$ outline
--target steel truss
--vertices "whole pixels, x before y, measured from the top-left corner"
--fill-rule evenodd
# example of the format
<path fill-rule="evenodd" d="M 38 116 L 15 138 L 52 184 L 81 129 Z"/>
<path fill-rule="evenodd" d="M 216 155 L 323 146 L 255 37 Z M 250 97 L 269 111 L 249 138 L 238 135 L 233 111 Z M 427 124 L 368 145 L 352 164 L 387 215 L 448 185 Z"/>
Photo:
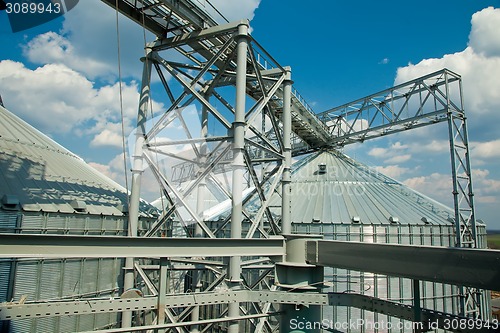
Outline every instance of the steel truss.
<path fill-rule="evenodd" d="M 290 139 L 284 132 L 291 133 L 291 89 L 290 70 L 279 65 L 248 35 L 248 21 L 242 21 L 220 26 L 210 27 L 195 33 L 189 32 L 149 43 L 144 61 L 144 74 L 134 156 L 132 199 L 138 198 L 144 161 L 148 165 L 160 185 L 168 206 L 146 236 L 154 236 L 158 231 L 170 228 L 173 223 L 180 223 L 188 236 L 195 237 L 267 238 L 281 232 L 277 217 L 270 211 L 269 198 L 278 188 L 281 179 L 290 179 L 291 150 Z M 243 276 L 241 259 L 236 250 L 226 266 L 218 267 L 207 259 L 202 264 L 193 261 L 195 268 L 191 274 L 191 289 L 198 293 L 223 287 L 235 292 L 243 288 L 270 289 L 269 279 L 271 270 L 254 267 L 257 274 L 255 282 Z M 170 103 L 166 111 L 149 126 L 146 125 L 151 89 L 151 71 L 156 71 Z M 273 329 L 265 318 L 272 309 L 254 302 L 244 307 L 237 303 L 229 303 L 226 309 L 221 308 L 216 316 L 227 315 L 231 318 L 256 315 L 263 330 Z M 189 307 L 180 313 L 158 311 L 153 323 L 161 326 L 166 320 L 173 324 L 191 319 L 194 332 L 201 328 L 203 311 L 198 305 Z M 221 225 L 208 225 L 204 218 L 204 200 L 207 196 L 222 197 L 219 201 L 230 201 L 232 209 L 223 218 Z M 164 279 L 151 280 L 137 262 L 132 266 L 133 260 L 129 260 L 127 266 L 135 269 L 150 294 L 163 298 L 160 290 Z M 170 175 L 167 168 L 161 165 L 159 155 L 183 164 L 189 172 L 181 172 L 181 176 Z M 182 126 L 183 136 L 175 139 L 162 137 L 165 129 L 174 124 Z M 201 125 L 192 131 L 193 116 L 186 112 L 192 104 L 200 108 Z M 161 54 L 173 49 L 184 56 L 184 62 L 166 60 Z M 228 320 L 228 332 L 239 332 L 239 323 L 235 320 Z M 127 312 L 124 312 L 123 326 L 128 327 L 132 321 Z M 248 179 L 250 192 L 243 196 L 244 184 L 243 179 Z M 189 153 L 177 153 L 173 147 L 188 147 Z M 218 176 L 221 172 L 233 180 L 227 184 Z M 201 278 L 214 281 L 207 287 L 201 284 Z M 250 107 L 246 106 L 248 96 L 255 102 Z M 197 202 L 193 205 L 188 198 L 194 195 Z M 125 284 L 126 289 L 137 285 L 129 282 Z M 165 79 L 168 74 L 178 86 Z M 131 218 L 132 227 L 138 223 Z M 169 261 L 164 267 L 173 267 Z M 228 92 L 233 86 L 236 92 Z M 207 252 L 199 256 L 209 257 Z M 227 225 L 231 233 L 225 231 Z M 203 327 L 208 329 L 213 323 Z M 284 200 L 290 197 L 285 193 Z"/>
<path fill-rule="evenodd" d="M 83 251 L 89 256 L 100 255 L 113 246 L 112 256 L 128 256 L 124 269 L 124 289 L 141 288 L 145 297 L 1 306 L 2 316 L 43 316 L 107 312 L 122 312 L 122 328 L 108 331 L 117 332 L 140 330 L 206 332 L 217 323 L 225 323 L 228 332 L 238 333 L 242 320 L 255 332 L 273 332 L 279 327 L 276 318 L 288 310 L 287 304 L 303 314 L 301 304 L 315 310 L 322 305 L 353 306 L 409 320 L 428 321 L 433 318 L 451 318 L 450 315 L 420 309 L 417 301 L 412 307 L 360 295 L 307 292 L 313 285 L 322 282 L 321 267 L 308 265 L 303 257 L 308 247 L 291 238 L 290 208 L 291 157 L 324 148 L 338 148 L 348 144 L 444 121 L 449 123 L 458 246 L 477 248 L 468 145 L 460 77 L 447 69 L 317 115 L 292 86 L 290 68 L 279 65 L 248 33 L 248 20 L 219 25 L 191 0 L 102 0 L 157 36 L 157 40 L 146 46 L 132 169 L 129 239 L 117 239 L 103 247 L 97 242 L 68 255 Z M 140 191 L 145 164 L 151 170 L 162 191 L 167 206 L 157 221 L 143 236 L 137 234 Z M 149 120 L 153 71 L 163 87 L 168 106 L 159 118 Z M 476 290 L 463 288 L 463 315 L 473 314 L 483 319 Z M 217 223 L 210 223 L 204 214 L 208 208 L 202 203 L 214 197 L 219 205 L 228 200 L 230 209 L 219 209 Z M 180 225 L 184 234 L 194 239 L 158 240 L 155 236 L 173 229 L 173 225 Z M 187 273 L 181 276 L 186 293 L 174 297 L 171 284 L 176 270 Z M 282 197 L 281 216 L 274 215 L 268 199 L 278 190 Z M 61 255 L 59 239 L 40 252 L 40 256 Z M 172 126 L 182 128 L 182 137 L 165 137 L 166 130 Z M 292 285 L 286 277 L 306 273 L 300 284 Z M 190 123 L 199 116 L 199 127 L 193 130 Z M 174 49 L 181 59 L 164 55 Z M 197 106 L 198 115 L 189 114 L 191 105 Z M 286 241 L 273 239 L 277 235 L 287 236 Z M 176 161 L 175 165 L 162 164 L 161 161 Z M 271 268 L 277 261 L 280 265 L 275 271 Z M 16 251 L 23 252 L 23 246 L 18 244 Z M 245 182 L 249 185 L 245 196 Z M 156 257 L 147 261 L 143 257 Z"/>
<path fill-rule="evenodd" d="M 338 148 L 350 144 L 442 122 L 448 122 L 452 181 L 453 186 L 454 218 L 456 233 L 456 247 L 478 248 L 478 244 L 473 191 L 466 117 L 463 102 L 463 95 L 461 77 L 447 68 L 436 72 L 399 85 L 343 105 L 319 114 L 319 118 L 328 126 L 331 137 L 329 147 Z M 480 318 L 488 316 L 487 312 L 481 310 L 481 291 L 473 289 L 464 288 L 461 292 L 461 309 L 463 315 L 473 315 Z"/>

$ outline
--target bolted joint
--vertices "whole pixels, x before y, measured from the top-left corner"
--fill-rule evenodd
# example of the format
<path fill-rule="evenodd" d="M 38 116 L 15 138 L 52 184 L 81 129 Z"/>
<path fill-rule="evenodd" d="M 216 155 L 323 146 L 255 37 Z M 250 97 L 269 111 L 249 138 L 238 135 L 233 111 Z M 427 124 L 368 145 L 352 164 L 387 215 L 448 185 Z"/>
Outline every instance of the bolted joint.
<path fill-rule="evenodd" d="M 283 68 L 285 71 L 285 77 L 283 83 L 283 85 L 288 85 L 286 84 L 292 85 L 294 83 L 291 77 L 292 71 L 290 66 L 286 66 Z"/>
<path fill-rule="evenodd" d="M 238 40 L 239 38 L 243 38 L 248 39 L 249 37 L 249 21 L 247 20 L 242 20 L 238 25 L 237 36 Z"/>

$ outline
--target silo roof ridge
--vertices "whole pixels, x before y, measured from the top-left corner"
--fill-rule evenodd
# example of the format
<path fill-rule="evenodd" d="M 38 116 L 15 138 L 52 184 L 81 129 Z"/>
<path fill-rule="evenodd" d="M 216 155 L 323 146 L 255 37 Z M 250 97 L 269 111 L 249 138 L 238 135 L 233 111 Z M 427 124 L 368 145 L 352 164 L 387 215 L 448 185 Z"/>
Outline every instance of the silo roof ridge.
<path fill-rule="evenodd" d="M 301 223 L 321 222 L 326 223 L 351 223 L 354 217 L 362 224 L 392 224 L 451 225 L 449 218 L 453 216 L 452 209 L 410 188 L 404 184 L 369 167 L 336 150 L 326 150 L 314 153 L 297 162 L 294 166 L 291 186 L 292 190 L 292 222 Z"/>
<path fill-rule="evenodd" d="M 16 195 L 19 199 L 21 208 L 31 211 L 70 212 L 76 211 L 69 205 L 72 200 L 86 201 L 88 214 L 119 215 L 125 214 L 116 207 L 127 202 L 127 190 L 89 165 L 81 158 L 13 114 L 0 105 L 0 199 L 5 195 Z M 152 206 L 141 200 L 141 215 L 148 216 Z"/>

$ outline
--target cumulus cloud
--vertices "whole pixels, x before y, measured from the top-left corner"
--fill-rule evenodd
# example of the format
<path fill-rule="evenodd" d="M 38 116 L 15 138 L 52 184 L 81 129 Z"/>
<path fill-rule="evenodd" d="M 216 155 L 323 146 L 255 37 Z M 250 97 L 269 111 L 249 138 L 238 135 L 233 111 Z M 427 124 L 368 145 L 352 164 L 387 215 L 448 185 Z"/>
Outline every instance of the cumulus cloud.
<path fill-rule="evenodd" d="M 35 37 L 24 46 L 24 54 L 31 61 L 37 64 L 47 64 L 52 63 L 63 64 L 84 74 L 91 79 L 100 78 L 111 81 L 118 76 L 118 42 L 116 14 L 114 9 L 98 0 L 80 1 L 75 9 L 65 14 L 62 29 L 56 32 L 49 32 Z M 144 49 L 145 43 L 153 41 L 155 37 L 138 24 L 119 14 L 118 21 L 120 40 L 120 55 L 122 74 L 126 77 L 140 79 L 142 74 L 142 63 L 138 60 L 144 56 Z M 242 19 L 252 19 L 261 0 L 228 1 L 222 0 L 212 0 L 213 5 L 230 21 Z M 198 0 L 198 5 L 214 16 L 219 22 L 224 20 L 204 1 Z"/>
<path fill-rule="evenodd" d="M 417 191 L 429 196 L 438 201 L 449 206 L 453 205 L 452 204 L 452 186 L 451 175 L 439 173 L 433 173 L 427 176 L 420 176 L 409 178 L 403 181 L 404 184 Z"/>
<path fill-rule="evenodd" d="M 472 153 L 471 154 L 478 158 L 485 159 L 497 158 L 500 157 L 500 139 L 490 141 L 482 142 L 471 142 L 471 149 Z"/>
<path fill-rule="evenodd" d="M 43 64 L 47 64 L 51 63 L 58 64 L 63 64 L 79 72 L 84 73 L 91 78 L 94 78 L 108 72 L 116 70 L 98 59 L 87 57 L 79 55 L 72 43 L 66 38 L 54 32 L 48 32 L 37 36 L 27 43 L 23 48 L 23 52 L 27 59 L 34 63 Z"/>
<path fill-rule="evenodd" d="M 409 146 L 398 141 L 394 143 L 387 148 L 379 147 L 374 147 L 368 151 L 368 155 L 372 156 L 379 159 L 384 159 L 384 164 L 397 164 L 405 162 L 411 159 L 412 155 L 405 152 L 408 150 Z"/>
<path fill-rule="evenodd" d="M 464 89 L 465 110 L 469 115 L 469 130 L 474 131 L 476 136 L 490 140 L 497 135 L 498 130 L 496 125 L 500 118 L 498 111 L 500 107 L 500 66 L 500 27 L 500 9 L 489 7 L 474 14 L 471 21 L 472 25 L 468 45 L 463 51 L 437 58 L 426 59 L 416 64 L 410 64 L 405 67 L 398 68 L 395 85 L 444 68 L 447 68 L 461 75 Z M 488 122 L 484 121 L 485 117 L 489 118 Z"/>
<path fill-rule="evenodd" d="M 121 146 L 121 113 L 119 95 L 120 87 L 118 83 L 98 87 L 81 74 L 61 64 L 48 64 L 33 70 L 26 67 L 21 63 L 8 60 L 0 61 L 0 90 L 2 91 L 5 105 L 13 112 L 43 132 L 50 134 L 62 134 L 71 132 L 81 136 L 88 135 L 93 137 L 92 146 L 106 145 Z M 124 119 L 126 131 L 130 132 L 134 126 L 139 96 L 137 82 L 122 85 Z M 153 102 L 153 109 L 158 111 L 162 109 L 163 105 Z"/>
<path fill-rule="evenodd" d="M 259 5 L 261 0 L 248 0 L 238 1 L 216 0 L 209 1 L 223 14 L 226 19 L 230 22 L 243 19 L 253 19 L 255 12 Z M 211 14 L 219 23 L 223 23 L 224 21 L 212 8 L 206 1 L 202 0 L 197 0 L 198 4 L 204 8 L 205 8 L 207 12 Z"/>
<path fill-rule="evenodd" d="M 103 146 L 122 147 L 122 137 L 117 131 L 113 131 L 109 129 L 105 129 L 99 133 L 94 137 L 90 143 L 91 146 Z"/>
<path fill-rule="evenodd" d="M 402 163 L 410 160 L 412 156 L 411 154 L 403 154 L 401 155 L 397 155 L 393 156 L 385 161 L 385 163 L 391 164 L 396 163 Z"/>
<path fill-rule="evenodd" d="M 50 64 L 61 64 L 78 71 L 91 79 L 100 78 L 112 82 L 118 75 L 118 50 L 116 13 L 114 9 L 97 0 L 87 0 L 79 2 L 75 9 L 64 15 L 63 25 L 60 31 L 46 33 L 35 37 L 26 44 L 23 49 L 24 55 L 32 62 L 39 65 Z M 124 77 L 141 78 L 142 64 L 139 59 L 144 55 L 144 42 L 155 40 L 150 33 L 143 31 L 142 27 L 120 14 L 118 22 L 120 37 L 120 54 L 122 73 Z"/>
<path fill-rule="evenodd" d="M 489 7 L 472 15 L 472 28 L 469 37 L 469 45 L 478 53 L 488 57 L 500 56 L 500 37 L 498 33 L 500 18 L 500 10 Z"/>
<path fill-rule="evenodd" d="M 500 102 L 500 51 L 500 8 L 488 7 L 474 14 L 471 20 L 471 29 L 468 43 L 462 51 L 444 55 L 439 58 L 424 59 L 418 63 L 399 68 L 395 80 L 395 85 L 444 68 L 447 68 L 461 75 L 463 84 L 464 106 L 467 116 L 472 168 L 481 165 L 481 169 L 473 169 L 473 180 L 476 203 L 478 203 L 478 217 L 485 216 L 490 220 L 499 213 L 497 206 L 500 201 L 500 184 L 498 168 L 500 153 L 500 136 L 498 130 Z M 449 142 L 446 124 L 441 124 L 410 131 L 400 135 L 407 140 L 412 140 L 408 151 L 426 167 L 421 169 L 421 173 L 430 172 L 429 166 L 440 168 L 442 164 L 435 164 L 438 154 L 449 154 Z M 426 175 L 421 175 L 405 179 L 405 184 L 446 204 L 451 205 L 451 176 L 443 170 Z M 384 146 L 377 151 L 373 151 L 371 155 L 383 152 Z"/>
<path fill-rule="evenodd" d="M 379 166 L 375 167 L 376 171 L 395 179 L 401 179 L 401 176 L 411 171 L 411 169 L 405 167 L 401 167 L 398 165 L 390 165 L 386 166 Z"/>
<path fill-rule="evenodd" d="M 83 76 L 63 65 L 50 64 L 31 70 L 27 68 L 21 63 L 8 60 L 0 61 L 0 86 L 6 106 L 24 119 L 29 121 L 39 129 L 50 133 L 59 132 L 67 132 L 85 121 L 97 116 L 98 110 L 88 105 L 88 101 L 92 100 L 98 92 L 93 87 L 92 83 Z"/>

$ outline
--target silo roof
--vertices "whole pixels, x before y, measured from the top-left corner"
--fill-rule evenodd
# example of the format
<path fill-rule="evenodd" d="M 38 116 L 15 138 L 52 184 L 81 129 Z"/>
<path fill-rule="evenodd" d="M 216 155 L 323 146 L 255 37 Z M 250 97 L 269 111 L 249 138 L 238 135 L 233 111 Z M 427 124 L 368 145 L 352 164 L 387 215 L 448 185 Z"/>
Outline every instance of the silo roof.
<path fill-rule="evenodd" d="M 292 223 L 322 223 L 375 224 L 397 224 L 448 225 L 452 224 L 453 210 L 434 200 L 409 188 L 405 185 L 358 162 L 338 151 L 321 151 L 310 155 L 295 163 L 293 168 L 291 189 L 292 197 Z"/>
<path fill-rule="evenodd" d="M 122 216 L 124 211 L 119 206 L 127 207 L 127 190 L 93 168 L 82 159 L 4 108 L 0 105 L 0 194 L 1 204 L 5 209 L 5 203 L 19 201 L 21 210 L 51 212 L 96 214 Z M 141 216 L 150 216 L 154 208 L 145 202 L 141 202 Z"/>

